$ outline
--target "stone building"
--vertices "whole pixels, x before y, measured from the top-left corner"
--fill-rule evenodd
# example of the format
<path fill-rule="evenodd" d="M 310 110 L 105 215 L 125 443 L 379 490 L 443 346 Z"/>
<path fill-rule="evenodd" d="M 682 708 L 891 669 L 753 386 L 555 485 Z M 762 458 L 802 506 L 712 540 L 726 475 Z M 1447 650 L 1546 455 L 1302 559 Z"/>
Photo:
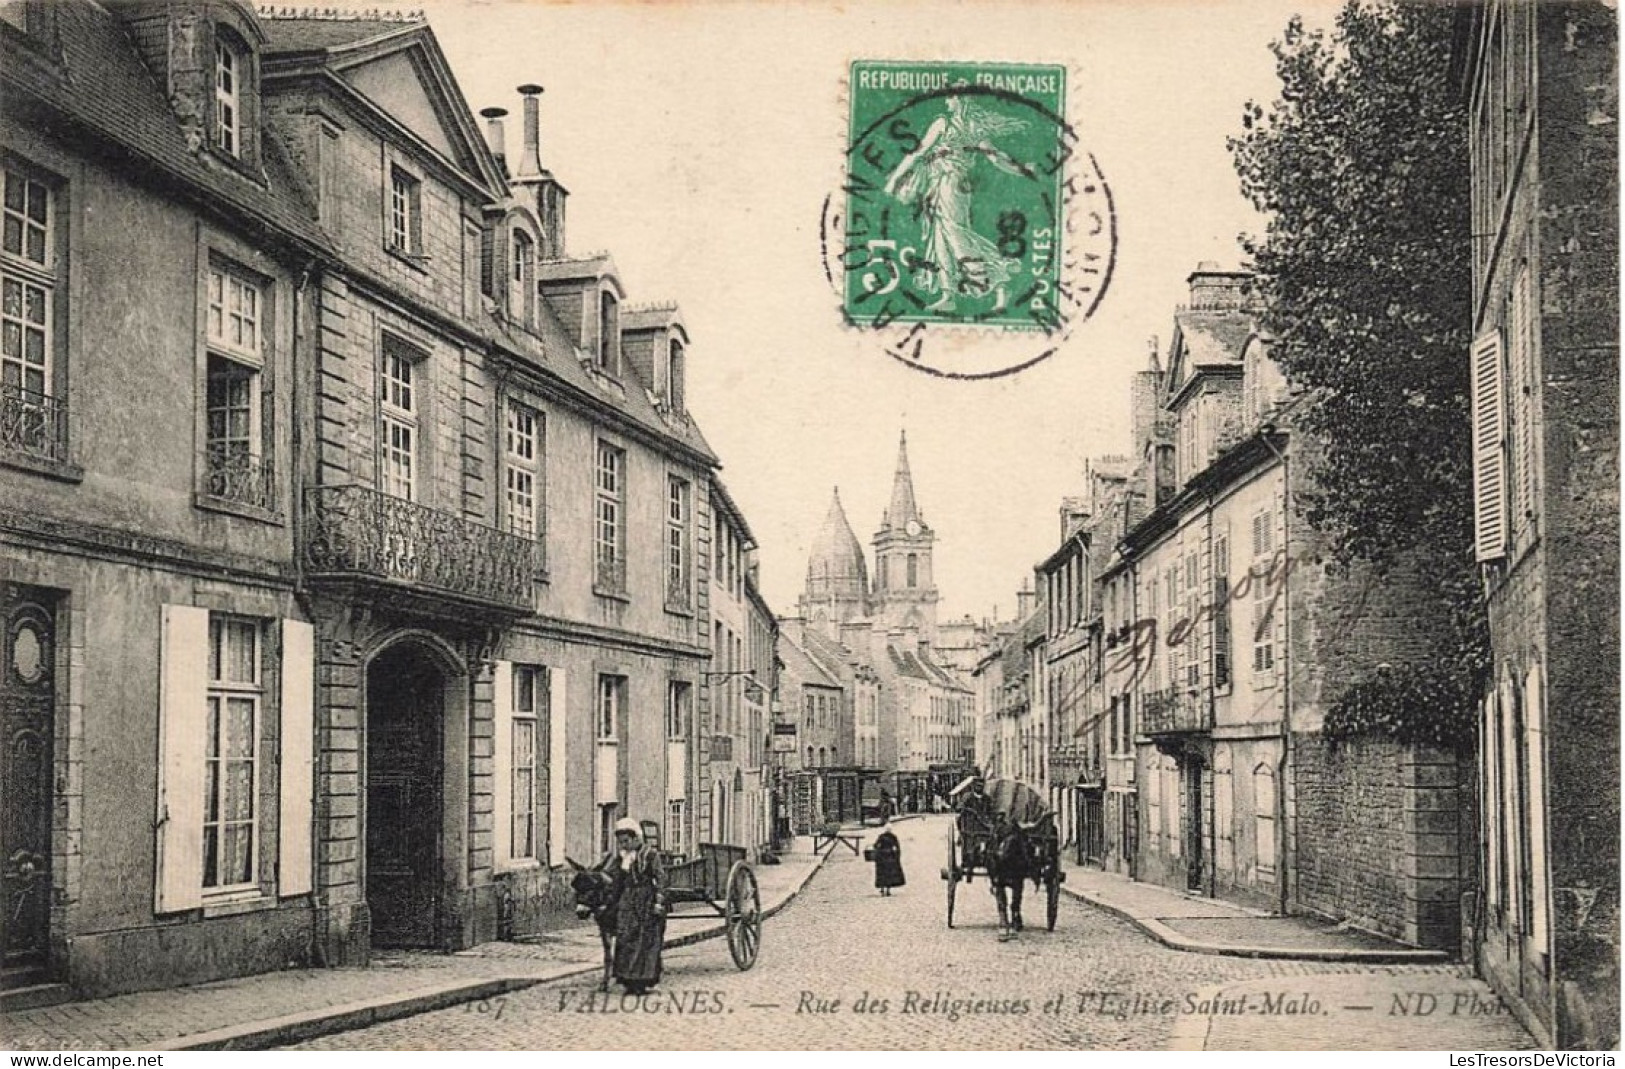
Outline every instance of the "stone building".
<path fill-rule="evenodd" d="M 1461 886 L 1459 804 L 1463 767 L 1455 755 L 1373 739 L 1333 743 L 1320 730 L 1327 710 L 1352 682 L 1386 665 L 1403 666 L 1424 658 L 1440 612 L 1401 562 L 1382 575 L 1337 567 L 1303 513 L 1316 442 L 1290 426 L 1289 391 L 1254 326 L 1245 275 L 1202 265 L 1190 278 L 1190 303 L 1177 311 L 1165 369 L 1153 358 L 1143 382 L 1156 385 L 1154 405 L 1137 389 L 1133 418 L 1141 456 L 1137 479 L 1149 512 L 1129 527 L 1101 578 L 1108 591 L 1105 680 L 1135 738 L 1138 841 L 1132 864 L 1138 878 L 1273 909 L 1328 915 L 1416 945 L 1453 947 L 1458 935 L 1454 913 Z"/>
<path fill-rule="evenodd" d="M 458 947 L 556 924 L 567 901 L 565 857 L 596 858 L 620 815 L 642 818 L 688 841 L 709 822 L 710 710 L 696 704 L 711 659 L 712 453 L 683 405 L 687 335 L 674 308 L 623 309 L 624 290 L 607 255 L 572 257 L 564 241 L 565 189 L 538 159 L 538 88 L 524 87 L 523 147 L 510 165 L 498 108 L 482 138 L 428 25 L 416 20 L 258 16 L 235 0 L 154 0 L 106 7 L 81 1 L 11 7 L 0 33 L 7 309 L 0 449 L 7 665 L 1 700 L 10 738 L 6 782 L 29 782 L 28 816 L 6 828 L 4 890 L 26 922 L 7 926 L 7 955 L 86 995 L 198 981 L 303 963 L 364 963 L 375 946 Z"/>
<path fill-rule="evenodd" d="M 1606 4 L 1492 1 L 1462 9 L 1456 59 L 1471 118 L 1474 336 L 1472 370 L 1476 555 L 1488 593 L 1494 671 L 1482 700 L 1479 785 L 1481 889 L 1466 913 L 1473 962 L 1535 1035 L 1559 1048 L 1610 1049 L 1619 1044 L 1619 542 L 1618 161 L 1617 16 Z"/>
<path fill-rule="evenodd" d="M 837 765 L 880 770 L 891 796 L 905 809 L 927 807 L 932 793 L 946 791 L 968 765 L 972 699 L 969 684 L 945 667 L 935 652 L 938 592 L 933 575 L 934 532 L 925 522 L 916 501 L 905 438 L 901 438 L 890 501 L 872 541 L 876 566 L 872 584 L 867 561 L 836 492 L 811 546 L 806 582 L 796 621 L 780 622 L 806 653 L 821 661 L 826 673 L 845 680 Z M 874 750 L 860 754 L 856 744 L 859 723 L 875 742 Z M 877 698 L 873 710 L 865 708 L 870 694 Z"/>

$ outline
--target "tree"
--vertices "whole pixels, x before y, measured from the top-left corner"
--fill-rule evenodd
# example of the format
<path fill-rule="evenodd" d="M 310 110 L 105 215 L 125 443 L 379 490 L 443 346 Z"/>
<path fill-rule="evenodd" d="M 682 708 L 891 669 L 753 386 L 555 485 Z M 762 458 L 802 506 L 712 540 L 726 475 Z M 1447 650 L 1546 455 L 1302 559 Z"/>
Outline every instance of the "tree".
<path fill-rule="evenodd" d="M 1311 524 L 1328 534 L 1340 560 L 1384 564 L 1421 558 L 1450 620 L 1432 662 L 1362 679 L 1334 703 L 1326 724 L 1330 734 L 1379 733 L 1409 741 L 1464 743 L 1471 737 L 1473 695 L 1488 663 L 1487 625 L 1471 552 L 1468 362 L 1471 286 L 1467 107 L 1450 79 L 1452 9 L 1445 5 L 1348 1 L 1330 33 L 1311 31 L 1295 16 L 1272 45 L 1282 90 L 1268 110 L 1250 102 L 1243 113 L 1243 136 L 1229 140 L 1244 193 L 1268 220 L 1263 236 L 1242 238 L 1256 273 L 1272 355 L 1298 392 L 1291 423 L 1317 439 L 1319 458 L 1305 502 Z"/>

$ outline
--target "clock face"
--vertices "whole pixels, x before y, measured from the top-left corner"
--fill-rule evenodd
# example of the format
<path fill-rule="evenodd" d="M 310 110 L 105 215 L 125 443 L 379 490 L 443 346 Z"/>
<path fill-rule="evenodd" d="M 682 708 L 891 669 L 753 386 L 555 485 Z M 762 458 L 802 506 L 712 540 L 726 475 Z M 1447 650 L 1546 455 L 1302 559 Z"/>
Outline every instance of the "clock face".
<path fill-rule="evenodd" d="M 917 521 L 911 520 L 906 525 L 907 534 L 912 537 L 918 535 L 922 529 Z"/>

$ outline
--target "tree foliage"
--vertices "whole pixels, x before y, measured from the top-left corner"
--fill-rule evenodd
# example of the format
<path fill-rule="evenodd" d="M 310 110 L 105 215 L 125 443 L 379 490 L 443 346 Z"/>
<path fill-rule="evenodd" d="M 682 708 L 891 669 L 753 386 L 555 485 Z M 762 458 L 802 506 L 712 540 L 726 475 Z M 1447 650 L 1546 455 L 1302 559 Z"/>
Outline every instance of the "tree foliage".
<path fill-rule="evenodd" d="M 1281 94 L 1268 108 L 1250 102 L 1243 115 L 1243 135 L 1229 141 L 1244 192 L 1268 221 L 1264 235 L 1242 238 L 1257 275 L 1272 355 L 1297 391 L 1290 423 L 1316 438 L 1320 459 L 1311 479 L 1318 490 L 1303 497 L 1311 523 L 1328 534 L 1340 558 L 1384 564 L 1401 557 L 1424 560 L 1450 624 L 1441 630 L 1432 674 L 1404 671 L 1358 683 L 1334 706 L 1327 725 L 1332 734 L 1377 733 L 1409 741 L 1460 741 L 1471 725 L 1471 697 L 1488 655 L 1487 633 L 1471 552 L 1468 362 L 1471 286 L 1467 110 L 1450 79 L 1451 9 L 1445 5 L 1348 1 L 1330 33 L 1309 30 L 1296 16 L 1273 46 Z M 1446 730 L 1408 723 L 1415 718 L 1447 718 Z M 1435 704 L 1453 695 L 1448 712 Z"/>

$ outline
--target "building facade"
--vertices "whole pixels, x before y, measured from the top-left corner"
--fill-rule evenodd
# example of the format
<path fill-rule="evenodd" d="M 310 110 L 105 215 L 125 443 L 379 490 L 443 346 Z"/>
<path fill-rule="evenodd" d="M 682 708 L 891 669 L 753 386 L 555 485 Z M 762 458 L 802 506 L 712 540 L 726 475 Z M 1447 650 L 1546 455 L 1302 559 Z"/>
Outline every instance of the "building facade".
<path fill-rule="evenodd" d="M 1474 310 L 1472 368 L 1476 553 L 1488 594 L 1494 670 L 1482 700 L 1479 741 L 1480 889 L 1466 918 L 1475 965 L 1536 1036 L 1559 1048 L 1608 1049 L 1619 1043 L 1619 808 L 1618 185 L 1617 15 L 1606 5 L 1492 1 L 1466 10 L 1459 23 L 1458 57 L 1470 110 Z"/>
<path fill-rule="evenodd" d="M 262 16 L 230 0 L 158 1 L 107 8 L 88 3 L 28 4 L 2 24 L 7 320 L 0 483 L 10 504 L 3 522 L 8 731 L 28 740 L 4 774 L 32 784 L 27 818 L 7 827 L 5 890 L 27 921 L 7 928 L 7 955 L 88 995 L 216 978 L 303 963 L 361 963 L 382 946 L 458 947 L 559 924 L 569 905 L 565 860 L 600 856 L 615 820 L 630 814 L 675 843 L 711 826 L 711 708 L 700 700 L 714 656 L 711 614 L 714 457 L 686 409 L 682 382 L 689 339 L 674 308 L 623 308 L 624 289 L 608 256 L 572 257 L 564 241 L 566 190 L 538 159 L 538 87 L 523 87 L 523 147 L 510 165 L 499 108 L 482 136 L 426 23 L 412 20 Z M 738 662 L 772 665 L 766 608 L 745 596 Z M 738 708 L 742 737 L 765 738 L 760 701 Z"/>

